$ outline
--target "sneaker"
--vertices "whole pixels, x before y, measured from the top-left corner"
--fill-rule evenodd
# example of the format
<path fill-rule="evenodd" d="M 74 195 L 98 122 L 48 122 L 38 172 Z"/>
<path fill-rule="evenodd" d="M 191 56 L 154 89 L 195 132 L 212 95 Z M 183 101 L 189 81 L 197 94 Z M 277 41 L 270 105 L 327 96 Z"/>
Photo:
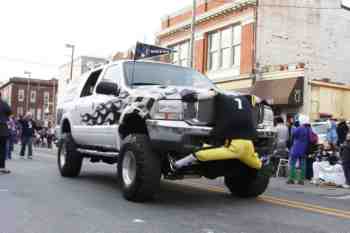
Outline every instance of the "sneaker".
<path fill-rule="evenodd" d="M 1 168 L 0 171 L 0 173 L 5 174 L 9 174 L 10 172 L 11 171 L 5 168 Z"/>
<path fill-rule="evenodd" d="M 24 156 L 20 156 L 20 157 L 23 161 L 25 158 Z"/>
<path fill-rule="evenodd" d="M 349 189 L 350 189 L 350 185 L 346 184 L 344 184 L 343 183 L 342 188 Z"/>
<path fill-rule="evenodd" d="M 28 156 L 28 159 L 32 160 L 34 158 L 32 156 Z"/>
<path fill-rule="evenodd" d="M 304 181 L 298 181 L 299 186 L 300 185 L 304 185 Z"/>
<path fill-rule="evenodd" d="M 292 180 L 289 180 L 285 183 L 288 184 L 294 184 L 296 183 Z"/>

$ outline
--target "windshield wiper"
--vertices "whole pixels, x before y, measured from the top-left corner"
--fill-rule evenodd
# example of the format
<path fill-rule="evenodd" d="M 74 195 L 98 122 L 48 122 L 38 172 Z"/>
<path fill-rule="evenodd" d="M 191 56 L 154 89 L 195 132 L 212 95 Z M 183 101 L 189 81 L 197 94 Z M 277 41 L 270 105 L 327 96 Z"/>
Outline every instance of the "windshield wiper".
<path fill-rule="evenodd" d="M 135 82 L 137 83 L 132 83 L 132 85 L 137 85 L 135 86 L 142 85 L 159 85 L 163 86 L 163 84 L 159 83 L 154 83 L 140 82 Z"/>

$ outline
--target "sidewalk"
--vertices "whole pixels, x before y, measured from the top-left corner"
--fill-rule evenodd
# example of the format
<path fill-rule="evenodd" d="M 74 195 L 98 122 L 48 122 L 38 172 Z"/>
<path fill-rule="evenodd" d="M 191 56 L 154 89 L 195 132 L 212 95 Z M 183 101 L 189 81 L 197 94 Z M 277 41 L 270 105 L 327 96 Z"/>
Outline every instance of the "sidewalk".
<path fill-rule="evenodd" d="M 339 187 L 330 186 L 322 185 L 318 186 L 314 184 L 310 184 L 309 180 L 305 182 L 305 185 L 290 185 L 286 184 L 287 179 L 285 178 L 277 177 L 279 178 L 271 178 L 269 189 L 277 189 L 283 191 L 292 191 L 298 193 L 306 193 L 330 197 L 336 197 L 348 195 L 350 196 L 350 189 L 346 189 Z"/>

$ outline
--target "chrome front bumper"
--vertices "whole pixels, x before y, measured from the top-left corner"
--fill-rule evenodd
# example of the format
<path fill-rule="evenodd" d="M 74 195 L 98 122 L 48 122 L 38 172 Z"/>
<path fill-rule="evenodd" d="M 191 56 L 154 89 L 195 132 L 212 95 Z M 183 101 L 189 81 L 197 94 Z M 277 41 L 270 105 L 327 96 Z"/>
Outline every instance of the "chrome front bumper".
<path fill-rule="evenodd" d="M 164 141 L 178 143 L 183 143 L 187 136 L 209 136 L 212 129 L 211 127 L 196 126 L 190 125 L 183 121 L 177 121 L 155 120 L 147 120 L 146 122 L 149 135 L 151 140 L 158 141 Z"/>

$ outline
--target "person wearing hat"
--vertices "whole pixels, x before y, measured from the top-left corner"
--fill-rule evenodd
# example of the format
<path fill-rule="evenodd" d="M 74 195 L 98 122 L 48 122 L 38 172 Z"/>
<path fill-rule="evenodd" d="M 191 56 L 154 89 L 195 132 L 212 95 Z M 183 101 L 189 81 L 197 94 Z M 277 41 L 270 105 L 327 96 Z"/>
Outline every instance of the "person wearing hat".
<path fill-rule="evenodd" d="M 6 153 L 6 144 L 10 133 L 7 125 L 8 119 L 11 114 L 11 110 L 9 106 L 1 97 L 1 92 L 0 95 L 0 174 L 7 174 L 11 172 L 5 167 Z"/>
<path fill-rule="evenodd" d="M 309 137 L 310 133 L 309 128 L 305 125 L 309 124 L 309 120 L 308 116 L 300 115 L 298 120 L 300 124 L 300 126 L 294 129 L 293 132 L 293 144 L 290 151 L 290 171 L 288 179 L 287 184 L 295 184 L 296 179 L 300 185 L 304 185 L 305 175 L 305 160 L 309 145 Z M 296 167 L 297 161 L 299 161 L 301 172 L 298 180 L 297 178 L 296 177 Z"/>

